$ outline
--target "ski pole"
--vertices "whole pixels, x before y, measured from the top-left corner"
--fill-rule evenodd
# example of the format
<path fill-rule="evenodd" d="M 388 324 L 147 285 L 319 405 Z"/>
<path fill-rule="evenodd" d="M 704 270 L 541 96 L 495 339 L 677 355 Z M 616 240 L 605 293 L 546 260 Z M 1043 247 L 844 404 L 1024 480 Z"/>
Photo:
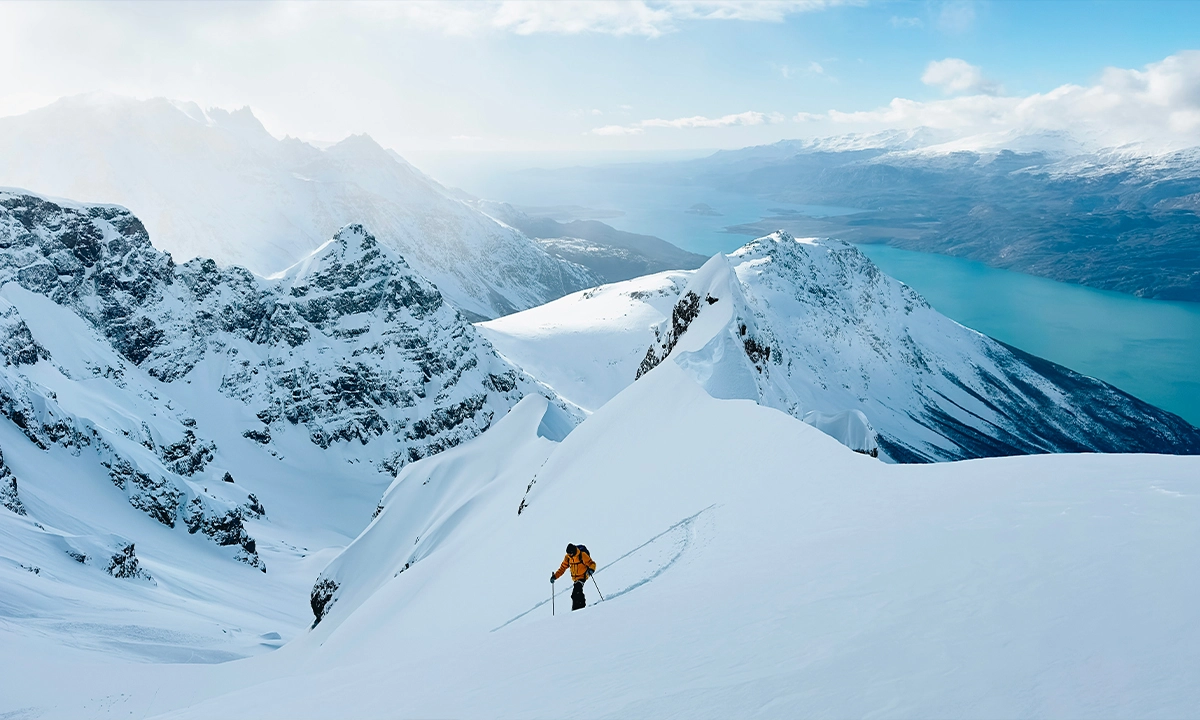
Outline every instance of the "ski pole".
<path fill-rule="evenodd" d="M 593 583 L 597 590 L 597 592 L 600 597 L 601 601 L 604 601 L 604 598 L 594 578 L 594 574 L 590 577 L 593 581 Z"/>
<path fill-rule="evenodd" d="M 555 601 L 554 584 L 552 580 L 551 585 L 552 611 L 552 616 L 556 615 L 555 614 Z"/>

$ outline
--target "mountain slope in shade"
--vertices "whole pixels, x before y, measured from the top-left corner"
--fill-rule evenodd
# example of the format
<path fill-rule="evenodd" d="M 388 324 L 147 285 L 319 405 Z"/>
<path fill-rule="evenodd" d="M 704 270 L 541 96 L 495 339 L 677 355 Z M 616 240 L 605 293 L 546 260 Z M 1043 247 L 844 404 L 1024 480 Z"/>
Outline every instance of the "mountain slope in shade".
<path fill-rule="evenodd" d="M 23 115 L 0 119 L 0 185 L 25 187 L 44 194 L 97 202 L 116 202 L 131 209 L 144 222 L 155 242 L 178 259 L 211 258 L 221 265 L 241 265 L 261 275 L 275 273 L 303 258 L 348 223 L 362 223 L 429 280 L 458 308 L 477 320 L 531 307 L 598 282 L 591 272 L 551 256 L 520 232 L 497 223 L 469 205 L 449 197 L 441 187 L 364 135 L 351 137 L 323 150 L 291 138 L 276 141 L 247 108 L 231 112 L 161 99 L 144 101 L 90 94 L 66 99 Z"/>
<path fill-rule="evenodd" d="M 669 313 L 646 301 L 646 288 L 618 284 L 561 299 L 545 307 L 480 325 L 502 354 L 519 364 L 528 363 L 552 386 L 557 383 L 592 409 L 622 388 L 601 366 L 628 370 L 637 348 L 646 347 L 634 377 L 669 358 L 689 370 L 714 397 L 751 399 L 809 421 L 868 453 L 876 442 L 885 458 L 904 463 L 1045 452 L 1200 452 L 1200 432 L 1176 416 L 1154 408 L 1106 384 L 1020 352 L 955 323 L 932 309 L 910 288 L 883 274 L 853 246 L 835 241 L 797 240 L 783 232 L 755 240 L 729 256 L 717 255 L 681 284 L 678 279 L 642 280 L 678 298 Z M 612 349 L 597 359 L 580 340 L 594 333 L 586 317 L 615 318 L 594 323 Z M 578 388 L 593 385 L 607 391 L 591 398 L 579 393 Z"/>

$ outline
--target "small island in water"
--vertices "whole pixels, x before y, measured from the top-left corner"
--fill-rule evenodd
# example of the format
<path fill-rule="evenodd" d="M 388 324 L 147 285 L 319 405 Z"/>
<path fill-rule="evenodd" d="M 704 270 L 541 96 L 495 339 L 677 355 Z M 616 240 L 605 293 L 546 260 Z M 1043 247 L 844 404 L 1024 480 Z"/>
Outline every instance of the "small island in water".
<path fill-rule="evenodd" d="M 705 216 L 720 216 L 723 214 L 705 203 L 698 203 L 693 205 L 688 210 L 684 211 L 689 214 Z"/>

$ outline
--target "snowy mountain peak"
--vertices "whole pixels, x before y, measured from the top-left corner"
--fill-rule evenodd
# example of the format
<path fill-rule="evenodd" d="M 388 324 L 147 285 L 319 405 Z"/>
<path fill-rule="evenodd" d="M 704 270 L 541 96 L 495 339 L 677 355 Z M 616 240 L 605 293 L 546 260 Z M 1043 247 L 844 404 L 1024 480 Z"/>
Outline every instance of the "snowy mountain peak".
<path fill-rule="evenodd" d="M 888 459 L 906 462 L 1065 450 L 1200 452 L 1200 431 L 1105 384 L 1025 355 L 937 314 L 913 289 L 885 275 L 854 246 L 840 241 L 794 238 L 783 231 L 754 240 L 728 256 L 714 258 L 695 274 L 646 357 L 639 376 L 670 356 L 715 397 L 753 399 L 838 434 L 839 439 L 862 452 L 874 452 L 876 442 Z"/>

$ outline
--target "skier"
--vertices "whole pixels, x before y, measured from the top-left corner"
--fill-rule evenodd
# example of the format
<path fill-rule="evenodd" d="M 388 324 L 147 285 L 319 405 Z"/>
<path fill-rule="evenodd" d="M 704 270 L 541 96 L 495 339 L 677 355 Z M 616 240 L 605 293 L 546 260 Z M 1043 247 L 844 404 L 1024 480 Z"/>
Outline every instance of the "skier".
<path fill-rule="evenodd" d="M 587 578 L 595 572 L 596 565 L 584 545 L 567 544 L 566 549 L 566 555 L 559 569 L 551 575 L 550 581 L 552 585 L 569 567 L 574 584 L 572 594 L 572 611 L 585 607 L 586 603 L 583 586 Z"/>

